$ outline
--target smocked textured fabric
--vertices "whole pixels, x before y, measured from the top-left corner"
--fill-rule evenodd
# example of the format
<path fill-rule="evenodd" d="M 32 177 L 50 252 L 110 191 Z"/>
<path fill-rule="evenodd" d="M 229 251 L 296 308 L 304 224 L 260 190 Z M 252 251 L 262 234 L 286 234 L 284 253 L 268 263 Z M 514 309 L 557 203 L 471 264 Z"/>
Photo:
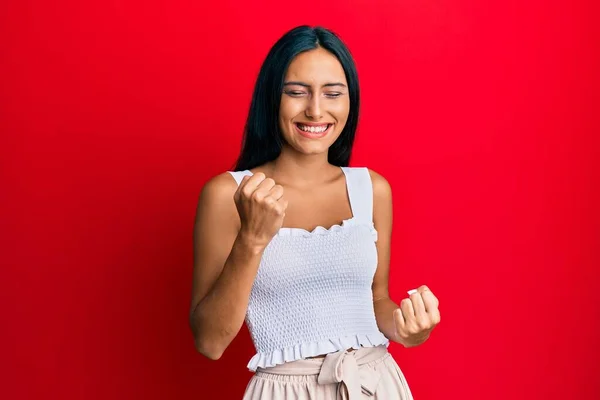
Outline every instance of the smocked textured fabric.
<path fill-rule="evenodd" d="M 346 176 L 346 187 L 353 216 L 340 224 L 329 228 L 318 227 L 311 232 L 300 228 L 283 227 L 273 238 L 264 251 L 251 292 L 246 317 L 246 322 L 257 352 L 248 363 L 248 369 L 254 371 L 309 357 L 363 347 L 388 346 L 390 341 L 378 330 L 375 318 L 371 285 L 377 265 L 377 253 L 376 249 L 377 233 L 372 220 L 373 196 L 371 179 L 367 168 L 340 167 Z M 251 170 L 241 171 L 229 171 L 239 185 L 244 175 L 252 175 Z"/>

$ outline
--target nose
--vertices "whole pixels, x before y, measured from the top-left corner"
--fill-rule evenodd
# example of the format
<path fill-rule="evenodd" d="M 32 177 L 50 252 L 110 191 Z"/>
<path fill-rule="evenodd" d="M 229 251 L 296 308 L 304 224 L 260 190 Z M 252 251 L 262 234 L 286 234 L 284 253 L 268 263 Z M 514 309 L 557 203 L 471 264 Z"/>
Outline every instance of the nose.
<path fill-rule="evenodd" d="M 322 118 L 323 117 L 321 108 L 320 103 L 320 96 L 311 96 L 308 104 L 305 110 L 305 115 L 309 118 L 316 120 L 318 120 Z"/>

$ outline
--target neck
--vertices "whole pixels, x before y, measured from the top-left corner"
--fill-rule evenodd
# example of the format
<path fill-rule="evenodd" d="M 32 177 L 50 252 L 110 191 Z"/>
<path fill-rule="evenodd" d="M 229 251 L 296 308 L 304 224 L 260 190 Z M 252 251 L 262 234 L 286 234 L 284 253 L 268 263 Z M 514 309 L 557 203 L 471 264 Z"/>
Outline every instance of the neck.
<path fill-rule="evenodd" d="M 330 178 L 332 169 L 338 169 L 338 167 L 332 166 L 328 161 L 326 152 L 324 153 L 308 155 L 290 151 L 287 146 L 282 149 L 280 156 L 271 163 L 269 170 L 271 177 L 275 180 L 284 183 L 293 182 L 293 186 L 300 186 L 309 185 L 322 182 Z"/>

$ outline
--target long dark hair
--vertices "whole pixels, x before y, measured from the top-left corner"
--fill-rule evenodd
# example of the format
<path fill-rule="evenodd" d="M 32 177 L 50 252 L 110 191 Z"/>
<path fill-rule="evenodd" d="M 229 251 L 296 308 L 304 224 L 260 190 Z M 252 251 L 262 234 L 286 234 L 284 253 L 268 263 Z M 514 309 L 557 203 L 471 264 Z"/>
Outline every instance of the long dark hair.
<path fill-rule="evenodd" d="M 329 149 L 327 162 L 337 166 L 348 166 L 358 122 L 359 110 L 359 83 L 355 63 L 347 47 L 335 33 L 322 27 L 312 27 L 304 25 L 294 28 L 283 35 L 270 50 L 258 74 L 243 137 L 242 148 L 234 168 L 237 171 L 254 168 L 277 158 L 281 152 L 283 141 L 278 121 L 279 110 L 285 75 L 290 62 L 300 53 L 320 47 L 325 49 L 337 57 L 343 67 L 348 85 L 350 104 L 348 119 L 343 130 L 338 138 Z"/>

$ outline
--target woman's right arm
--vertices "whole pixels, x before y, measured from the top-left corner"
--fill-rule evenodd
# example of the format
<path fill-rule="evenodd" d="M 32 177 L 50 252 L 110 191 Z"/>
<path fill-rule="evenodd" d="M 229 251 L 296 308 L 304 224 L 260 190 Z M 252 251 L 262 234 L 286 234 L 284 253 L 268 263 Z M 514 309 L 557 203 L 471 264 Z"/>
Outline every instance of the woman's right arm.
<path fill-rule="evenodd" d="M 232 177 L 225 173 L 210 180 L 203 188 L 198 204 L 194 232 L 194 265 L 190 316 L 189 320 L 197 350 L 208 358 L 216 360 L 220 357 L 242 327 L 248 305 L 250 293 L 264 250 L 280 224 L 278 216 L 285 209 L 282 199 L 283 189 L 262 174 L 257 174 L 248 179 L 246 176 L 236 191 L 236 184 Z"/>

